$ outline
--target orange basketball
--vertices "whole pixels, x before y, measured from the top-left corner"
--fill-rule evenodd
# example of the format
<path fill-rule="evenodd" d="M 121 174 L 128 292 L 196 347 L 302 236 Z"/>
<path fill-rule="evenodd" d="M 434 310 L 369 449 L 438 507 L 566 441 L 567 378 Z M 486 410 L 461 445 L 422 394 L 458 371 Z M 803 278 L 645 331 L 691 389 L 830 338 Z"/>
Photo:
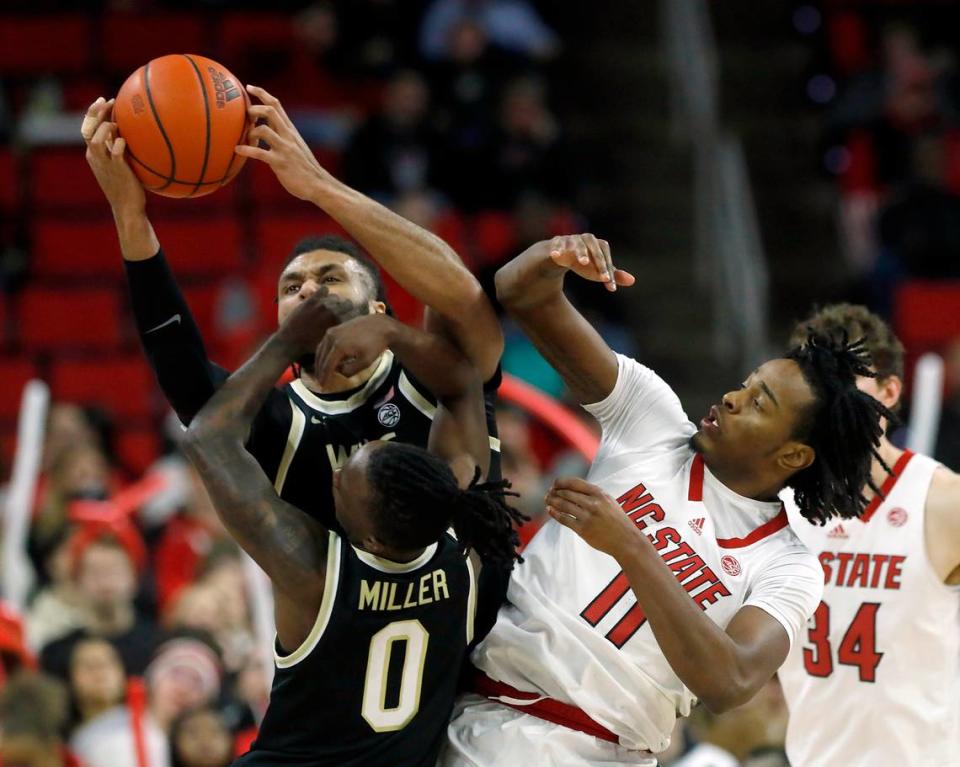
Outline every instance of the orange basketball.
<path fill-rule="evenodd" d="M 210 193 L 233 180 L 246 159 L 235 154 L 234 147 L 244 141 L 247 124 L 248 97 L 244 87 L 228 70 L 213 60 L 194 54 L 175 54 L 154 59 L 134 72 L 122 86 L 116 98 L 113 114 L 119 133 L 126 141 L 128 161 L 146 189 L 168 197 L 199 197 Z"/>

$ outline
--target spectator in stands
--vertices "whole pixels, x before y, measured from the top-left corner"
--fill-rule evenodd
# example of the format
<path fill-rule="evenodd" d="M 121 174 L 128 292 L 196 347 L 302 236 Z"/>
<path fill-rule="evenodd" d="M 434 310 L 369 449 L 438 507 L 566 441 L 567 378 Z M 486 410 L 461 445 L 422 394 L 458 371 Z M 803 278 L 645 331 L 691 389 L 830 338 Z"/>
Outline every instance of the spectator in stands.
<path fill-rule="evenodd" d="M 958 279 L 960 275 L 960 197 L 946 187 L 946 173 L 945 142 L 942 134 L 929 134 L 915 140 L 911 148 L 911 164 L 909 176 L 894 192 L 890 202 L 880 215 L 879 228 L 882 247 L 896 260 L 895 269 L 906 276 L 928 279 Z"/>
<path fill-rule="evenodd" d="M 381 200 L 390 200 L 400 193 L 428 188 L 437 174 L 437 158 L 438 136 L 430 121 L 429 109 L 430 95 L 424 78 L 415 70 L 402 70 L 394 75 L 387 85 L 380 110 L 355 132 L 346 151 L 344 166 L 345 182 L 356 188 L 364 189 L 367 194 Z"/>
<path fill-rule="evenodd" d="M 525 76 L 515 79 L 506 86 L 500 104 L 496 129 L 492 142 L 479 158 L 473 175 L 459 174 L 455 168 L 447 175 L 445 188 L 457 203 L 467 208 L 494 208 L 511 210 L 523 196 L 532 192 L 539 194 L 552 201 L 569 199 L 568 167 L 557 121 L 547 105 L 544 84 L 539 78 Z"/>
<path fill-rule="evenodd" d="M 199 565 L 217 544 L 231 541 L 214 510 L 204 487 L 195 470 L 189 465 L 185 470 L 189 486 L 189 496 L 184 507 L 165 527 L 155 552 L 155 574 L 159 607 L 162 614 L 177 597 L 181 589 L 197 579 Z"/>
<path fill-rule="evenodd" d="M 233 735 L 221 713 L 213 707 L 206 706 L 190 710 L 180 716 L 173 724 L 170 735 L 172 767 L 228 767 L 234 758 Z"/>
<path fill-rule="evenodd" d="M 6 603 L 0 601 L 0 688 L 5 680 L 15 674 L 22 669 L 35 669 L 35 659 L 26 642 L 23 623 L 16 611 Z"/>
<path fill-rule="evenodd" d="M 197 638 L 179 637 L 170 640 L 160 647 L 146 671 L 146 707 L 141 711 L 132 695 L 131 704 L 115 707 L 85 725 L 74 733 L 71 745 L 87 767 L 137 767 L 134 727 L 140 727 L 148 754 L 149 764 L 164 767 L 170 764 L 170 758 L 167 734 L 177 718 L 190 709 L 210 703 L 220 695 L 220 662 L 211 645 Z"/>
<path fill-rule="evenodd" d="M 95 637 L 84 637 L 75 644 L 70 657 L 68 682 L 74 716 L 74 726 L 82 726 L 122 703 L 126 693 L 126 677 L 122 661 L 115 647 L 107 640 Z"/>
<path fill-rule="evenodd" d="M 425 59 L 432 60 L 450 57 L 451 30 L 463 19 L 469 19 L 479 24 L 493 44 L 506 50 L 532 59 L 545 60 L 555 55 L 559 48 L 559 41 L 554 33 L 541 19 L 532 5 L 524 0 L 435 0 L 424 15 L 420 32 L 420 50 Z"/>
<path fill-rule="evenodd" d="M 181 591 L 165 617 L 165 627 L 171 630 L 198 630 L 206 632 L 215 639 L 220 650 L 225 669 L 230 672 L 240 672 L 254 648 L 254 641 L 251 629 L 243 580 L 242 568 L 235 550 L 228 549 L 218 554 L 201 579 Z"/>
<path fill-rule="evenodd" d="M 137 613 L 134 601 L 138 588 L 139 576 L 146 563 L 146 551 L 142 540 L 133 525 L 125 520 L 108 526 L 89 524 L 76 529 L 70 542 L 72 574 L 85 614 L 84 630 L 72 633 L 43 647 L 40 664 L 45 669 L 65 678 L 74 645 L 86 634 L 108 639 L 117 649 L 129 674 L 140 674 L 144 670 L 159 636 L 153 620 Z"/>
<path fill-rule="evenodd" d="M 26 637 L 29 646 L 36 652 L 53 641 L 84 627 L 87 621 L 87 613 L 72 572 L 69 529 L 64 529 L 56 540 L 50 543 L 49 550 L 43 563 L 43 579 L 48 582 L 35 595 L 26 614 Z"/>
<path fill-rule="evenodd" d="M 43 488 L 31 529 L 31 547 L 35 562 L 42 561 L 62 535 L 67 525 L 70 502 L 77 499 L 102 500 L 109 496 L 112 483 L 110 466 L 105 455 L 95 443 L 83 441 L 64 446 L 53 454 L 46 484 Z"/>
<path fill-rule="evenodd" d="M 7 683 L 0 695 L 0 763 L 9 767 L 81 767 L 73 756 L 65 747 L 60 736 L 67 719 L 67 695 L 62 685 L 52 678 L 33 672 L 20 672 Z"/>

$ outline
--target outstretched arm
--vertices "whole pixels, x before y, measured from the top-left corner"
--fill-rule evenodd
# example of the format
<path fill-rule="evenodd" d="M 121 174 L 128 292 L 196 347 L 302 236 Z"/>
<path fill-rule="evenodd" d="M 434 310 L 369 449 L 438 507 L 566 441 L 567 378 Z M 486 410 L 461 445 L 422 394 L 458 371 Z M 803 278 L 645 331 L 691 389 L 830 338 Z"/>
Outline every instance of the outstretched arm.
<path fill-rule="evenodd" d="M 572 271 L 589 280 L 605 283 L 612 292 L 617 285 L 628 286 L 634 283 L 632 275 L 613 266 L 608 243 L 589 234 L 558 237 L 537 243 L 501 268 L 496 275 L 497 298 L 551 365 L 556 369 L 579 402 L 587 404 L 601 401 L 614 389 L 619 368 L 615 355 L 598 333 L 563 294 L 563 280 L 568 271 Z"/>
<path fill-rule="evenodd" d="M 268 163 L 291 195 L 312 202 L 338 222 L 402 287 L 440 317 L 432 329 L 442 328 L 487 381 L 493 375 L 503 350 L 503 338 L 494 310 L 478 282 L 446 242 L 336 179 L 321 167 L 285 112 L 279 101 L 261 88 L 248 86 L 249 92 L 264 103 L 249 107 L 250 119 L 266 121 L 250 131 L 249 138 L 253 146 L 238 146 L 237 153 Z M 260 139 L 271 147 L 266 150 L 255 145 Z"/>
<path fill-rule="evenodd" d="M 580 535 L 587 543 L 617 560 L 666 659 L 681 681 L 715 714 L 748 702 L 781 666 L 790 648 L 790 637 L 784 625 L 763 608 L 749 604 L 740 608 L 725 629 L 713 622 L 680 583 L 650 540 L 611 498 L 598 487 L 579 478 L 559 478 L 545 497 L 549 516 Z M 779 587 L 778 598 L 789 601 L 780 614 L 790 614 L 797 626 L 813 612 L 822 589 L 822 573 L 814 560 L 806 570 L 796 569 L 785 576 L 791 585 Z M 720 581 L 695 595 L 706 604 L 729 594 Z"/>
<path fill-rule="evenodd" d="M 187 432 L 184 449 L 199 471 L 219 515 L 234 538 L 268 574 L 278 592 L 293 601 L 302 600 L 312 604 L 322 594 L 326 531 L 305 513 L 281 500 L 263 471 L 243 446 L 254 418 L 286 367 L 308 349 L 314 348 L 322 330 L 338 320 L 339 303 L 319 291 L 303 302 L 247 363 L 231 376 L 194 418 Z"/>
<path fill-rule="evenodd" d="M 84 117 L 81 132 L 87 146 L 86 158 L 111 208 L 122 253 L 136 326 L 148 360 L 168 401 L 183 423 L 188 423 L 226 377 L 226 372 L 209 361 L 200 332 L 167 264 L 147 214 L 144 189 L 129 166 L 125 156 L 125 140 L 117 135 L 116 124 L 109 119 L 114 100 L 105 101 L 101 98 L 92 104 Z"/>

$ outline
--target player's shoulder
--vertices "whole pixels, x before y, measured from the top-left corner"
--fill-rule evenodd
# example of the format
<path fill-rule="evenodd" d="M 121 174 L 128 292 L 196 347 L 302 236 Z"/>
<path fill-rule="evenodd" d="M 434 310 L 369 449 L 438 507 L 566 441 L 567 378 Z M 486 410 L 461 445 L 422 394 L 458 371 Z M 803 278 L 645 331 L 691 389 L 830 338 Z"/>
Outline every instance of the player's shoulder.
<path fill-rule="evenodd" d="M 759 570 L 771 568 L 789 568 L 796 571 L 798 575 L 805 574 L 817 580 L 822 580 L 822 568 L 816 554 L 802 539 L 792 525 L 788 524 L 749 548 Z"/>
<path fill-rule="evenodd" d="M 925 504 L 925 512 L 929 520 L 935 525 L 940 521 L 953 527 L 960 527 L 960 475 L 946 467 L 939 465 L 933 473 Z"/>

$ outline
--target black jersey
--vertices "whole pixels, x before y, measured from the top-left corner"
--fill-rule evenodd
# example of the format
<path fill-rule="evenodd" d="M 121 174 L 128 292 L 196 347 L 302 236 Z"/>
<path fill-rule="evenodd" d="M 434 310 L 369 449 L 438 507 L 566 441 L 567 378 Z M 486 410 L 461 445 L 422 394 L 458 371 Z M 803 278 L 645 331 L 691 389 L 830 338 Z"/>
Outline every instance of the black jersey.
<path fill-rule="evenodd" d="M 310 390 L 298 379 L 284 387 L 290 410 L 289 429 L 282 443 L 283 449 L 275 468 L 264 466 L 282 498 L 313 516 L 329 529 L 340 530 L 333 513 L 332 473 L 365 443 L 375 440 L 392 440 L 426 447 L 437 403 L 430 393 L 399 365 L 391 352 L 386 351 L 371 378 L 359 389 L 330 396 L 318 395 Z M 496 456 L 494 475 L 499 477 L 499 442 L 491 436 L 492 461 Z M 487 400 L 490 433 L 496 434 L 492 400 Z M 251 452 L 257 453 L 256 446 L 263 441 L 258 437 L 251 440 Z"/>
<path fill-rule="evenodd" d="M 328 541 L 327 580 L 316 623 L 302 646 L 288 653 L 277 645 L 277 667 L 267 712 L 251 751 L 234 762 L 237 767 L 433 767 L 442 744 L 455 698 L 459 670 L 473 635 L 477 593 L 473 566 L 450 535 L 429 547 L 417 560 L 403 565 L 375 557 L 351 546 L 347 540 L 332 532 Z"/>
<path fill-rule="evenodd" d="M 255 419 L 247 446 L 285 500 L 315 517 L 328 529 L 339 529 L 333 511 L 332 472 L 365 442 L 387 438 L 426 447 L 437 400 L 387 352 L 370 380 L 356 390 L 328 395 L 312 394 L 300 380 L 271 393 Z M 147 357 L 167 398 L 183 423 L 188 423 L 230 373 L 209 361 L 199 330 L 161 252 L 149 259 L 125 264 L 137 326 Z M 500 479 L 500 457 L 494 413 L 500 370 L 484 387 L 488 428 L 491 440 L 490 479 Z"/>

